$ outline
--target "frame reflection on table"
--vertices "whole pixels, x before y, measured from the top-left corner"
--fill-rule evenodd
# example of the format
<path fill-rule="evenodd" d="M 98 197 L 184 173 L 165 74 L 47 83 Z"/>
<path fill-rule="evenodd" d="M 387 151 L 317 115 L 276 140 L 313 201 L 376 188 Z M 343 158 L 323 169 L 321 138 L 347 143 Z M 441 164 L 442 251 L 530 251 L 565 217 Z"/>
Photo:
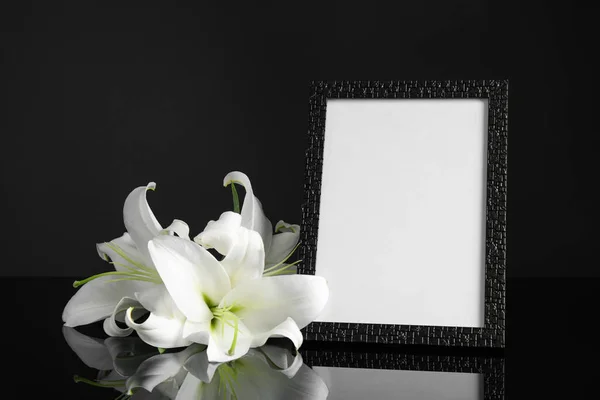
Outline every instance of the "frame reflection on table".
<path fill-rule="evenodd" d="M 313 369 L 325 382 L 329 390 L 328 400 L 347 399 L 390 399 L 405 398 L 413 400 L 437 399 L 486 400 L 497 400 L 504 399 L 505 389 L 505 358 L 498 356 L 417 354 L 401 353 L 393 349 L 388 352 L 369 350 L 353 350 L 312 348 L 301 351 L 305 363 Z"/>

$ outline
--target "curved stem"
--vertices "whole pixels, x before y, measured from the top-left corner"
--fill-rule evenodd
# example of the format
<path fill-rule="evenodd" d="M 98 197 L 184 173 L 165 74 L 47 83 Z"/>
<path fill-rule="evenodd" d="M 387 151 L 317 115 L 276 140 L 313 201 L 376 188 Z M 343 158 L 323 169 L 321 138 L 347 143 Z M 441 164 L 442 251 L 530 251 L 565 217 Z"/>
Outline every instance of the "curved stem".
<path fill-rule="evenodd" d="M 72 286 L 76 288 L 83 285 L 95 279 L 106 276 L 118 275 L 121 276 L 121 275 L 131 277 L 134 275 L 130 272 L 120 271 L 111 271 L 103 273 L 102 273 L 95 275 L 92 276 L 80 281 L 75 281 Z M 140 275 L 140 277 L 145 277 L 147 276 Z"/>

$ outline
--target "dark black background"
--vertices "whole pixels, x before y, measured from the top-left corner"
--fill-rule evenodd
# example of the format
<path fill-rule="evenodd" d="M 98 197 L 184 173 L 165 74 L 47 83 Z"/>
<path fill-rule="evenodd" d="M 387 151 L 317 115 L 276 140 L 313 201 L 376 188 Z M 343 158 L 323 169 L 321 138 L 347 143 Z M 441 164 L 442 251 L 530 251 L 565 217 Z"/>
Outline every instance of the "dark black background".
<path fill-rule="evenodd" d="M 133 188 L 156 180 L 157 191 L 148 195 L 151 206 L 163 226 L 176 217 L 187 221 L 195 234 L 232 204 L 229 191 L 222 187 L 222 177 L 232 169 L 248 173 L 271 221 L 300 222 L 307 115 L 307 84 L 310 79 L 510 79 L 509 118 L 509 155 L 508 274 L 512 277 L 543 276 L 600 276 L 593 257 L 597 245 L 593 217 L 595 213 L 596 159 L 595 70 L 591 60 L 596 57 L 595 13 L 576 2 L 414 1 L 384 2 L 272 2 L 260 5 L 249 2 L 177 2 L 177 6 L 148 1 L 112 7 L 110 2 L 13 2 L 2 10 L 1 130 L 3 251 L 2 276 L 81 276 L 106 269 L 93 244 L 120 236 L 123 230 L 121 212 L 124 199 Z"/>

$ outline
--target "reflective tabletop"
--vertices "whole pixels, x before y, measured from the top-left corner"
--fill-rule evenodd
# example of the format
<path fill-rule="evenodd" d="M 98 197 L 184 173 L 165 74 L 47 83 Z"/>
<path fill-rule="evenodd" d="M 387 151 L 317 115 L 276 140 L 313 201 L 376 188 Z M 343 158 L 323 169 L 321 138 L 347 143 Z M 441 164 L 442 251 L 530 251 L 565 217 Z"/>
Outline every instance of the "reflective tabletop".
<path fill-rule="evenodd" d="M 62 309 L 73 292 L 71 278 L 4 278 L 1 299 L 9 313 L 3 324 L 3 359 L 10 378 L 5 380 L 3 397 L 36 398 L 120 399 L 416 399 L 487 399 L 561 397 L 569 398 L 591 394 L 599 371 L 595 338 L 596 294 L 600 288 L 600 279 L 508 279 L 507 348 L 503 351 L 470 349 L 305 342 L 298 352 L 285 340 L 275 339 L 235 361 L 220 364 L 208 363 L 202 344 L 164 351 L 148 346 L 136 337 L 106 337 L 100 323 L 74 329 L 64 327 L 61 318 Z"/>

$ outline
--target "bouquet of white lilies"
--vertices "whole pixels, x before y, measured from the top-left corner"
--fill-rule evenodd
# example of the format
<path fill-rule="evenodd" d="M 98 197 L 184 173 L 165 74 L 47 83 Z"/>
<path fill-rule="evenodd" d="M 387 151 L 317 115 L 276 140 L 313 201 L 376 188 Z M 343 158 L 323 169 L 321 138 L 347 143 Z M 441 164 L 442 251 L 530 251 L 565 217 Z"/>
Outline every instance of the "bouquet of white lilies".
<path fill-rule="evenodd" d="M 133 190 L 125 200 L 123 214 L 126 232 L 115 240 L 97 245 L 98 254 L 112 265 L 114 269 L 74 283 L 79 288 L 64 309 L 63 320 L 66 326 L 74 327 L 104 320 L 103 328 L 108 336 L 121 337 L 130 335 L 134 330 L 143 341 L 160 349 L 184 347 L 196 343 L 206 345 L 206 356 L 209 362 L 226 362 L 242 357 L 252 348 L 263 346 L 269 337 L 287 337 L 299 349 L 303 340 L 300 330 L 316 318 L 323 309 L 328 299 L 329 289 L 323 277 L 296 274 L 295 264 L 287 261 L 298 246 L 300 227 L 279 221 L 274 228 L 263 212 L 261 203 L 254 195 L 249 177 L 238 171 L 226 175 L 223 185 L 232 187 L 234 210 L 222 213 L 218 220 L 209 222 L 201 233 L 191 239 L 187 223 L 176 219 L 165 229 L 160 225 L 149 206 L 146 197 L 147 190 L 157 187 L 153 182 Z M 243 186 L 246 191 L 241 211 L 235 184 Z M 214 256 L 210 248 L 220 255 Z"/>

